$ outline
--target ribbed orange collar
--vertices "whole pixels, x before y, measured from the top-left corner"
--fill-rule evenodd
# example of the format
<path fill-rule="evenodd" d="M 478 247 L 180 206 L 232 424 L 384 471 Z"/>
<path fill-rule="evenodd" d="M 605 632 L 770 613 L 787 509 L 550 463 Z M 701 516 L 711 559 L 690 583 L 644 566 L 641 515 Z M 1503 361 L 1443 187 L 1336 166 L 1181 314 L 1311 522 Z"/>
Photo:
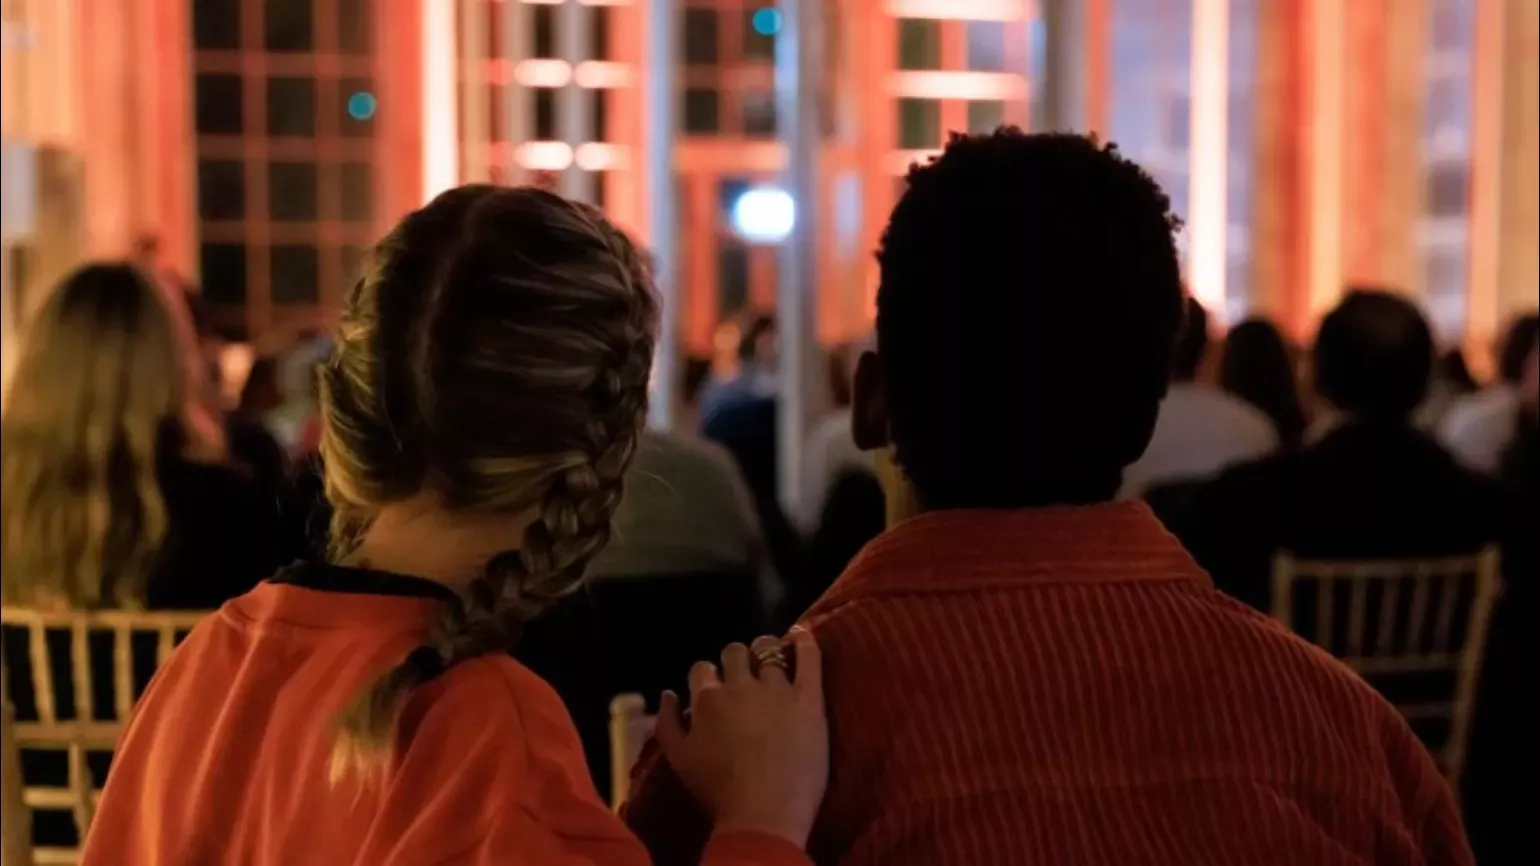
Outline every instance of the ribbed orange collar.
<path fill-rule="evenodd" d="M 927 513 L 898 524 L 868 544 L 807 615 L 814 616 L 860 598 L 898 594 L 947 594 L 987 588 L 1060 583 L 1113 583 L 1158 580 L 1210 583 L 1207 575 L 1143 503 L 1111 503 L 1091 506 L 1009 510 L 959 510 Z"/>

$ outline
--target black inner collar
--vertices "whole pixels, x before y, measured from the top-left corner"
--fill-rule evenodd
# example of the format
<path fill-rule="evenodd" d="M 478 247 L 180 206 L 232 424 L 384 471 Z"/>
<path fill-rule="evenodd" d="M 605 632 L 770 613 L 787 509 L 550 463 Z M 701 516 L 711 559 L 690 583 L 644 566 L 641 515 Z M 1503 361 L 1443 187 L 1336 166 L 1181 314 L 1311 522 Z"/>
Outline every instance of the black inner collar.
<path fill-rule="evenodd" d="M 458 595 L 442 584 L 422 578 L 366 568 L 335 565 L 301 560 L 281 570 L 271 578 L 271 582 L 330 592 L 433 598 L 450 602 L 458 600 Z"/>

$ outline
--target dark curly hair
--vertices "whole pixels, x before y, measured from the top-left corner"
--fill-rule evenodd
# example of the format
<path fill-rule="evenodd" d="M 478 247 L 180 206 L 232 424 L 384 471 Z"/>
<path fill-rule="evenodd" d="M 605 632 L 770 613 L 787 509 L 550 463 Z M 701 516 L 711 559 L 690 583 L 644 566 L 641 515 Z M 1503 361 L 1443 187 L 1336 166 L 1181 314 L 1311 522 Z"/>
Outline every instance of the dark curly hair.
<path fill-rule="evenodd" d="M 876 328 L 895 454 L 924 508 L 1021 507 L 1102 501 L 1116 495 L 1123 469 L 1146 448 L 1171 373 L 1173 349 L 1183 317 L 1183 291 L 1173 234 L 1181 222 L 1171 214 L 1169 198 L 1144 170 L 1095 138 L 1063 133 L 1029 134 L 1007 126 L 985 136 L 954 135 L 942 155 L 914 168 L 882 238 Z"/>
<path fill-rule="evenodd" d="M 1435 344 L 1430 325 L 1417 306 L 1391 290 L 1352 287 L 1320 324 L 1314 348 L 1313 365 L 1316 391 L 1341 412 L 1382 419 L 1404 419 L 1412 414 L 1427 394 L 1434 364 Z"/>

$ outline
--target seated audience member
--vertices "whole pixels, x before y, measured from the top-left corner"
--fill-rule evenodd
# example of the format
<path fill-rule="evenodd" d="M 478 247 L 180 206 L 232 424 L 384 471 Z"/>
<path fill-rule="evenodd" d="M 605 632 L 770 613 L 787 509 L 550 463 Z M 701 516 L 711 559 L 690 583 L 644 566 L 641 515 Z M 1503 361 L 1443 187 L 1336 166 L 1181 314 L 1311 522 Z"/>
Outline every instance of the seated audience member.
<path fill-rule="evenodd" d="M 742 401 L 774 398 L 778 392 L 778 334 L 774 318 L 766 315 L 752 317 L 739 338 L 738 351 L 739 366 L 736 375 L 724 381 L 708 381 L 700 395 L 700 412 L 703 423 L 709 423 L 713 414 L 726 407 Z"/>
<path fill-rule="evenodd" d="M 847 475 L 863 473 L 875 477 L 872 459 L 855 445 L 851 427 L 852 410 L 847 401 L 822 418 L 813 428 L 808 438 L 803 466 L 803 500 L 799 506 L 797 519 L 798 529 L 804 533 L 812 533 L 826 512 L 825 506 L 836 483 Z M 870 346 L 868 341 L 852 346 L 851 357 L 856 358 Z"/>
<path fill-rule="evenodd" d="M 1161 406 L 1154 433 L 1144 454 L 1124 471 L 1122 497 L 1134 499 L 1154 487 L 1206 478 L 1228 466 L 1267 455 L 1277 449 L 1280 439 L 1266 413 L 1242 399 L 1198 380 L 1208 344 L 1207 311 L 1195 300 L 1187 299 L 1185 323 L 1174 356 L 1173 382 Z"/>
<path fill-rule="evenodd" d="M 1375 864 L 1470 864 L 1451 794 L 1428 755 L 1396 712 L 1352 673 L 1258 613 L 1225 598 L 1141 502 L 1114 502 L 1122 473 L 1149 441 L 1167 384 L 1184 305 L 1168 198 L 1142 169 L 1092 139 L 1003 129 L 989 136 L 955 137 L 940 157 L 912 171 L 880 246 L 876 353 L 863 358 L 857 375 L 857 439 L 868 449 L 891 443 L 921 511 L 875 540 L 804 618 L 823 646 L 832 740 L 831 785 L 809 846 L 815 863 L 845 866 L 984 866 L 988 864 Z M 666 765 L 648 757 L 627 816 L 662 864 L 690 862 L 689 802 L 676 797 Z"/>
<path fill-rule="evenodd" d="M 1451 407 L 1464 400 L 1479 390 L 1467 364 L 1463 350 L 1457 346 L 1441 353 L 1435 362 L 1433 374 L 1427 394 L 1414 416 L 1418 426 L 1427 430 L 1437 430 Z"/>
<path fill-rule="evenodd" d="M 135 606 L 194 610 L 212 608 L 252 587 L 276 565 L 272 543 L 275 508 L 246 477 L 229 466 L 221 432 L 189 418 L 206 419 L 200 386 L 202 369 L 179 336 L 176 315 L 165 296 L 129 265 L 91 265 L 76 272 L 57 288 L 30 326 L 3 419 L 3 519 L 3 564 L 6 602 L 16 604 L 63 603 L 74 607 Z"/>
<path fill-rule="evenodd" d="M 1514 431 L 1520 403 L 1519 388 L 1525 360 L 1540 338 L 1540 321 L 1533 313 L 1514 322 L 1502 341 L 1498 354 L 1498 380 L 1494 385 L 1458 401 L 1445 414 L 1437 427 L 1439 440 L 1466 466 L 1484 474 L 1495 475 Z"/>
<path fill-rule="evenodd" d="M 1229 330 L 1223 345 L 1220 366 L 1220 387 L 1227 393 L 1246 402 L 1262 412 L 1271 420 L 1277 440 L 1285 450 L 1291 450 L 1300 444 L 1306 425 L 1294 352 L 1277 327 L 1265 319 L 1249 319 Z"/>
<path fill-rule="evenodd" d="M 542 609 L 579 588 L 586 565 L 606 544 L 645 412 L 658 304 L 632 244 L 594 210 L 536 190 L 473 186 L 449 191 L 407 218 L 376 247 L 370 276 L 351 291 L 321 383 L 324 471 L 334 513 L 335 562 L 292 566 L 210 617 L 176 651 L 144 697 L 121 743 L 83 855 L 85 866 L 206 863 L 278 864 L 644 866 L 647 854 L 599 799 L 587 775 L 573 725 L 550 687 L 503 652 Z M 703 864 L 797 866 L 828 769 L 817 647 L 804 632 L 794 637 L 794 675 L 778 641 L 724 651 L 722 677 L 710 664 L 693 671 L 691 730 L 683 731 L 677 700 L 665 697 L 658 729 L 670 758 L 712 808 L 719 829 Z"/>
<path fill-rule="evenodd" d="M 1412 417 L 1426 390 L 1433 358 L 1432 332 L 1419 310 L 1400 296 L 1382 291 L 1354 290 L 1321 322 L 1313 354 L 1313 384 L 1331 411 L 1315 425 L 1301 450 L 1230 469 L 1198 492 L 1189 515 L 1164 515 L 1224 591 L 1264 611 L 1271 607 L 1271 560 L 1279 549 L 1312 558 L 1400 558 L 1471 553 L 1497 537 L 1502 504 L 1492 485 L 1459 465 L 1436 441 L 1415 426 Z"/>
<path fill-rule="evenodd" d="M 779 499 L 778 401 L 776 397 L 743 394 L 724 401 L 706 416 L 702 429 L 703 438 L 722 447 L 731 455 L 749 488 L 772 562 L 777 574 L 788 575 L 796 571 L 799 539 Z"/>
<path fill-rule="evenodd" d="M 887 501 L 877 474 L 873 471 L 851 469 L 841 474 L 832 484 L 825 498 L 822 513 L 804 547 L 799 570 L 786 578 L 787 596 L 781 621 L 790 622 L 798 618 L 827 590 L 867 544 L 884 531 Z"/>
<path fill-rule="evenodd" d="M 226 419 L 225 429 L 232 457 L 250 470 L 259 487 L 274 496 L 284 484 L 288 469 L 286 452 L 267 427 L 268 418 L 284 401 L 278 378 L 277 364 L 274 358 L 265 356 L 255 360 L 242 387 L 237 407 Z"/>
<path fill-rule="evenodd" d="M 1521 408 L 1513 437 L 1503 460 L 1500 476 L 1517 501 L 1504 546 L 1504 587 L 1492 614 L 1475 706 L 1467 765 L 1461 779 L 1466 824 L 1479 864 L 1531 864 L 1540 862 L 1540 838 L 1534 833 L 1534 817 L 1540 814 L 1540 791 L 1533 782 L 1540 777 L 1540 744 L 1534 733 L 1540 730 L 1540 702 L 1534 700 L 1534 662 L 1540 655 L 1540 542 L 1534 527 L 1540 524 L 1540 350 L 1532 349 L 1521 387 Z"/>

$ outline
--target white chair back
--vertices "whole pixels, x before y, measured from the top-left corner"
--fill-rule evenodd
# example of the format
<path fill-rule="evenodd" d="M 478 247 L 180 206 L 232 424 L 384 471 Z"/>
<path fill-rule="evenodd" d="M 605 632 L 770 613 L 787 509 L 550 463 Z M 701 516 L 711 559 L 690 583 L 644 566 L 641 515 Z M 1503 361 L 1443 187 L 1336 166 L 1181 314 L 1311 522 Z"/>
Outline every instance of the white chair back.
<path fill-rule="evenodd" d="M 656 716 L 646 715 L 646 704 L 642 694 L 626 693 L 613 698 L 610 707 L 611 784 L 611 806 L 618 811 L 629 795 L 630 775 L 638 760 L 645 744 L 653 735 L 656 725 Z"/>

